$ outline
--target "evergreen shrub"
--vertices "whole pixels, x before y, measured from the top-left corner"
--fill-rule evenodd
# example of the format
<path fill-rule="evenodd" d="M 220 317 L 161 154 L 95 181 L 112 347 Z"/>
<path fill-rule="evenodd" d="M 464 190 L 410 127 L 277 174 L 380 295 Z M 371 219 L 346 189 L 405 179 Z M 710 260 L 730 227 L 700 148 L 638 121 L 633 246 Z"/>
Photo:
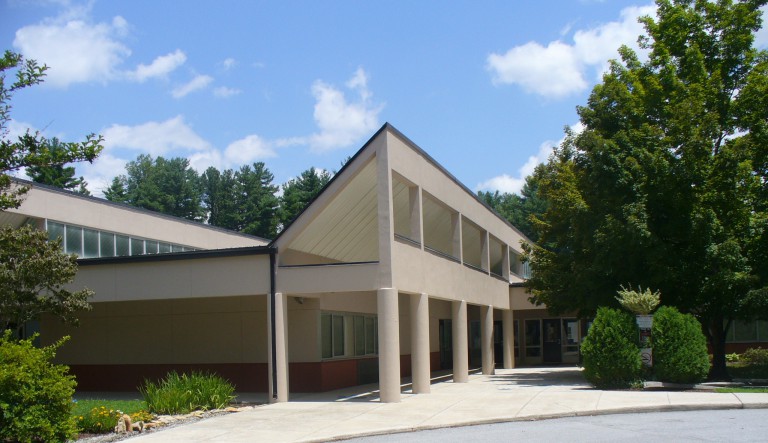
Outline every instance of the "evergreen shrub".
<path fill-rule="evenodd" d="M 585 379 L 599 389 L 628 388 L 640 379 L 641 373 L 641 358 L 638 345 L 639 331 L 633 316 L 629 313 L 605 307 L 598 309 L 595 319 L 581 346 Z"/>
<path fill-rule="evenodd" d="M 65 340 L 44 348 L 38 348 L 33 345 L 34 338 L 16 341 L 11 338 L 11 331 L 5 331 L 0 337 L 0 442 L 65 441 L 75 438 L 77 431 L 77 426 L 74 418 L 71 414 L 73 404 L 72 399 L 76 384 L 73 376 L 68 374 L 69 367 L 51 363 L 57 349 Z"/>
<path fill-rule="evenodd" d="M 695 383 L 703 381 L 706 377 L 709 370 L 709 362 L 707 344 L 701 325 L 695 317 L 689 314 L 682 314 L 676 308 L 664 306 L 658 309 L 654 315 L 652 329 L 653 372 L 658 380 L 667 382 L 680 383 Z"/>

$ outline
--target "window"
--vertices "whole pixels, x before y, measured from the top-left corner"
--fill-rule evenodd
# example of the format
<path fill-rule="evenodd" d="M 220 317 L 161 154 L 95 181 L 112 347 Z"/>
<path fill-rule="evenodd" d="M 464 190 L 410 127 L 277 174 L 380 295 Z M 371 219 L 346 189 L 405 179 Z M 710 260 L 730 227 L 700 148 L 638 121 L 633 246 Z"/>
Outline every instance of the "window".
<path fill-rule="evenodd" d="M 564 353 L 578 353 L 579 349 L 580 340 L 579 335 L 579 321 L 576 319 L 562 319 L 562 327 L 565 333 L 565 344 Z"/>
<path fill-rule="evenodd" d="M 99 257 L 99 232 L 95 230 L 89 229 L 83 229 L 83 258 L 92 258 Z"/>
<path fill-rule="evenodd" d="M 66 225 L 65 228 L 65 252 L 69 254 L 76 254 L 79 256 L 83 256 L 82 237 L 82 228 L 73 226 Z"/>
<path fill-rule="evenodd" d="M 62 246 L 63 248 L 64 232 L 64 225 L 56 222 L 48 221 L 47 224 L 47 228 L 49 239 L 49 241 L 54 241 L 58 239 L 62 239 Z"/>
<path fill-rule="evenodd" d="M 322 313 L 321 319 L 322 353 L 322 358 L 331 358 L 345 355 L 344 344 L 344 315 Z"/>
<path fill-rule="evenodd" d="M 135 238 L 130 238 L 130 255 L 134 256 L 137 255 L 143 255 L 144 253 L 144 240 Z"/>
<path fill-rule="evenodd" d="M 525 320 L 525 335 L 526 357 L 541 357 L 541 322 L 538 320 Z"/>
<path fill-rule="evenodd" d="M 104 232 L 99 232 L 100 252 L 101 257 L 108 257 L 115 256 L 115 234 Z"/>
<path fill-rule="evenodd" d="M 132 237 L 103 231 L 46 220 L 45 227 L 48 233 L 49 241 L 55 241 L 60 238 L 62 242 L 62 249 L 67 253 L 73 253 L 82 258 L 92 258 L 152 254 L 172 252 L 181 252 L 187 250 L 195 250 L 191 248 L 185 248 L 184 246 Z"/>
<path fill-rule="evenodd" d="M 346 355 L 362 356 L 378 354 L 377 328 L 377 317 L 368 315 L 358 315 L 330 313 L 321 313 L 321 352 L 322 358 L 342 357 Z M 348 350 L 345 345 L 352 348 Z M 347 334 L 352 334 L 348 338 Z"/>
<path fill-rule="evenodd" d="M 130 241 L 129 237 L 121 235 L 116 235 L 116 256 L 130 256 Z"/>

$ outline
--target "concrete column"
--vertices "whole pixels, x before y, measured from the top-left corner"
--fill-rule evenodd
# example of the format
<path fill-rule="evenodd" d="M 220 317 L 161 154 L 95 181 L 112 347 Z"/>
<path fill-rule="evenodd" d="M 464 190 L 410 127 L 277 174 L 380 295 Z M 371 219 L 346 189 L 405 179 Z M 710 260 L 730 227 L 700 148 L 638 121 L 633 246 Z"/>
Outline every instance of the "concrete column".
<path fill-rule="evenodd" d="M 429 296 L 425 293 L 411 295 L 410 300 L 411 332 L 411 360 L 412 383 L 413 393 L 417 394 L 422 393 L 430 393 L 430 359 L 429 336 Z"/>
<path fill-rule="evenodd" d="M 382 403 L 400 402 L 400 362 L 398 292 L 393 288 L 382 288 L 377 291 L 378 332 L 379 348 L 379 377 L 380 399 Z"/>
<path fill-rule="evenodd" d="M 481 345 L 482 367 L 482 373 L 485 375 L 493 375 L 495 372 L 494 351 L 493 344 L 493 306 L 481 306 Z"/>
<path fill-rule="evenodd" d="M 515 367 L 514 354 L 514 324 L 513 311 L 510 305 L 510 309 L 502 311 L 503 346 L 503 365 L 504 369 L 511 369 Z"/>
<path fill-rule="evenodd" d="M 422 244 L 423 248 L 421 213 L 421 194 L 419 186 L 409 186 L 410 225 L 411 239 L 415 240 Z"/>
<path fill-rule="evenodd" d="M 268 362 L 269 388 L 269 402 L 272 403 L 288 401 L 288 367 L 287 314 L 287 295 L 280 293 L 276 293 L 274 297 L 275 317 L 274 328 L 272 324 L 271 312 L 272 306 L 272 297 L 268 296 Z M 273 335 L 272 337 L 273 328 L 275 332 L 275 339 L 276 351 L 273 359 Z M 277 388 L 276 392 L 274 385 L 274 376 L 276 376 Z"/>
<path fill-rule="evenodd" d="M 469 359 L 468 350 L 467 304 L 464 300 L 452 302 L 452 329 L 453 363 L 453 381 L 456 383 L 464 383 L 468 382 Z"/>

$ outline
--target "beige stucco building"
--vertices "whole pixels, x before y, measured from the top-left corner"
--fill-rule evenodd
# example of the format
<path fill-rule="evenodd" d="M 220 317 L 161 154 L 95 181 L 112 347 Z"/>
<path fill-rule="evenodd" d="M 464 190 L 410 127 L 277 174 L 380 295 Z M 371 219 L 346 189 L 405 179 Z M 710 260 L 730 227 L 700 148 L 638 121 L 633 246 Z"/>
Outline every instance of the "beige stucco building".
<path fill-rule="evenodd" d="M 452 368 L 453 380 L 464 383 L 472 366 L 491 374 L 496 366 L 575 361 L 584 325 L 574 318 L 550 317 L 543 308 L 530 305 L 522 283 L 527 271 L 519 259 L 525 236 L 481 202 L 475 194 L 391 125 L 386 124 L 358 151 L 310 205 L 275 239 L 270 241 L 34 184 L 21 208 L 0 214 L 0 224 L 32 223 L 64 241 L 64 249 L 82 257 L 74 287 L 94 289 L 93 310 L 82 314 L 79 328 L 68 328 L 52 318 L 43 318 L 38 327 L 45 344 L 69 334 L 73 339 L 58 351 L 58 360 L 71 366 L 82 390 L 132 390 L 146 378 L 160 377 L 170 370 L 210 369 L 233 381 L 240 391 L 267 391 L 273 401 L 287 401 L 290 392 L 319 391 L 378 381 L 383 402 L 399 401 L 402 377 L 411 376 L 413 393 L 429 393 L 431 371 Z"/>

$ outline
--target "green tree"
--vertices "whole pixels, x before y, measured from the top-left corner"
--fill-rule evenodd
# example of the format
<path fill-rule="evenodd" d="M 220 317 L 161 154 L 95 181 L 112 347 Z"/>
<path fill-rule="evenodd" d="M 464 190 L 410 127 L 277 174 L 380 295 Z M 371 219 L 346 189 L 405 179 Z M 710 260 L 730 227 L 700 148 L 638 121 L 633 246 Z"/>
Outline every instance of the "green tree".
<path fill-rule="evenodd" d="M 65 166 L 61 164 L 46 166 L 31 166 L 26 169 L 26 174 L 31 178 L 33 182 L 45 184 L 68 190 L 85 195 L 91 195 L 87 188 L 87 183 L 83 177 L 75 177 L 75 168 L 72 166 Z M 56 152 L 64 149 L 59 139 L 55 137 L 47 141 L 48 149 L 52 152 Z"/>
<path fill-rule="evenodd" d="M 78 321 L 76 314 L 80 311 L 92 309 L 87 299 L 94 294 L 90 289 L 71 291 L 65 286 L 73 281 L 77 270 L 77 256 L 64 254 L 61 250 L 61 241 L 48 241 L 48 234 L 28 226 L 17 228 L 7 226 L 0 228 L 0 330 L 15 329 L 19 332 L 27 321 L 37 319 L 43 314 L 51 314 L 68 323 L 76 325 Z"/>
<path fill-rule="evenodd" d="M 278 188 L 272 184 L 274 177 L 263 162 L 256 162 L 252 166 L 244 165 L 235 174 L 235 188 L 236 194 L 235 198 L 236 206 L 240 210 L 237 226 L 237 231 L 265 238 L 274 238 L 277 231 L 279 202 L 275 194 Z"/>
<path fill-rule="evenodd" d="M 201 200 L 200 181 L 198 174 L 189 164 L 189 160 L 179 157 L 167 159 L 160 157 L 154 158 L 147 154 L 140 154 L 137 159 L 126 164 L 126 174 L 114 178 L 111 185 L 105 192 L 105 197 L 110 200 L 123 202 L 139 207 L 190 220 L 203 221 L 204 213 Z"/>
<path fill-rule="evenodd" d="M 540 216 L 544 211 L 546 207 L 546 201 L 539 196 L 538 189 L 540 176 L 543 170 L 543 166 L 536 167 L 535 173 L 525 178 L 525 183 L 521 191 L 520 195 L 507 193 L 500 193 L 499 191 L 489 192 L 479 191 L 478 196 L 482 200 L 519 230 L 534 243 L 538 241 L 538 233 L 533 226 L 533 222 L 536 216 Z"/>
<path fill-rule="evenodd" d="M 21 204 L 24 194 L 28 191 L 28 187 L 12 187 L 11 174 L 24 168 L 52 167 L 78 161 L 93 161 L 103 149 L 101 136 L 89 135 L 83 143 L 58 142 L 55 149 L 51 149 L 52 144 L 40 134 L 28 132 L 14 140 L 7 139 L 11 108 L 10 101 L 15 92 L 42 82 L 47 67 L 38 65 L 34 60 L 26 60 L 19 54 L 7 50 L 0 60 L 0 211 L 9 208 L 16 208 Z M 9 85 L 6 78 L 9 74 L 16 77 Z"/>
<path fill-rule="evenodd" d="M 210 225 L 232 230 L 238 230 L 240 214 L 237 204 L 236 178 L 234 173 L 230 168 L 221 172 L 214 167 L 209 167 L 201 176 L 202 202 L 208 213 L 208 222 Z"/>
<path fill-rule="evenodd" d="M 307 170 L 303 171 L 299 176 L 290 180 L 282 185 L 283 194 L 280 198 L 280 222 L 283 228 L 293 221 L 309 204 L 332 178 L 331 174 L 326 171 L 312 167 Z"/>
<path fill-rule="evenodd" d="M 538 191 L 549 205 L 543 215 L 533 220 L 540 237 L 539 245 L 527 247 L 534 277 L 527 281 L 535 302 L 545 303 L 553 313 L 577 309 L 584 315 L 593 314 L 598 306 L 616 305 L 613 295 L 621 285 L 631 283 L 660 289 L 663 303 L 694 314 L 702 321 L 714 355 L 711 378 L 727 378 L 724 349 L 726 328 L 732 319 L 768 315 L 766 251 L 768 244 L 768 54 L 753 47 L 754 33 L 760 28 L 762 0 L 748 1 L 658 0 L 657 19 L 642 17 L 647 35 L 640 39 L 641 47 L 650 52 L 644 62 L 628 47 L 620 48 L 621 61 L 612 61 L 602 83 L 594 88 L 586 105 L 577 109 L 585 129 L 579 134 L 567 133 L 566 140 L 543 169 Z"/>

